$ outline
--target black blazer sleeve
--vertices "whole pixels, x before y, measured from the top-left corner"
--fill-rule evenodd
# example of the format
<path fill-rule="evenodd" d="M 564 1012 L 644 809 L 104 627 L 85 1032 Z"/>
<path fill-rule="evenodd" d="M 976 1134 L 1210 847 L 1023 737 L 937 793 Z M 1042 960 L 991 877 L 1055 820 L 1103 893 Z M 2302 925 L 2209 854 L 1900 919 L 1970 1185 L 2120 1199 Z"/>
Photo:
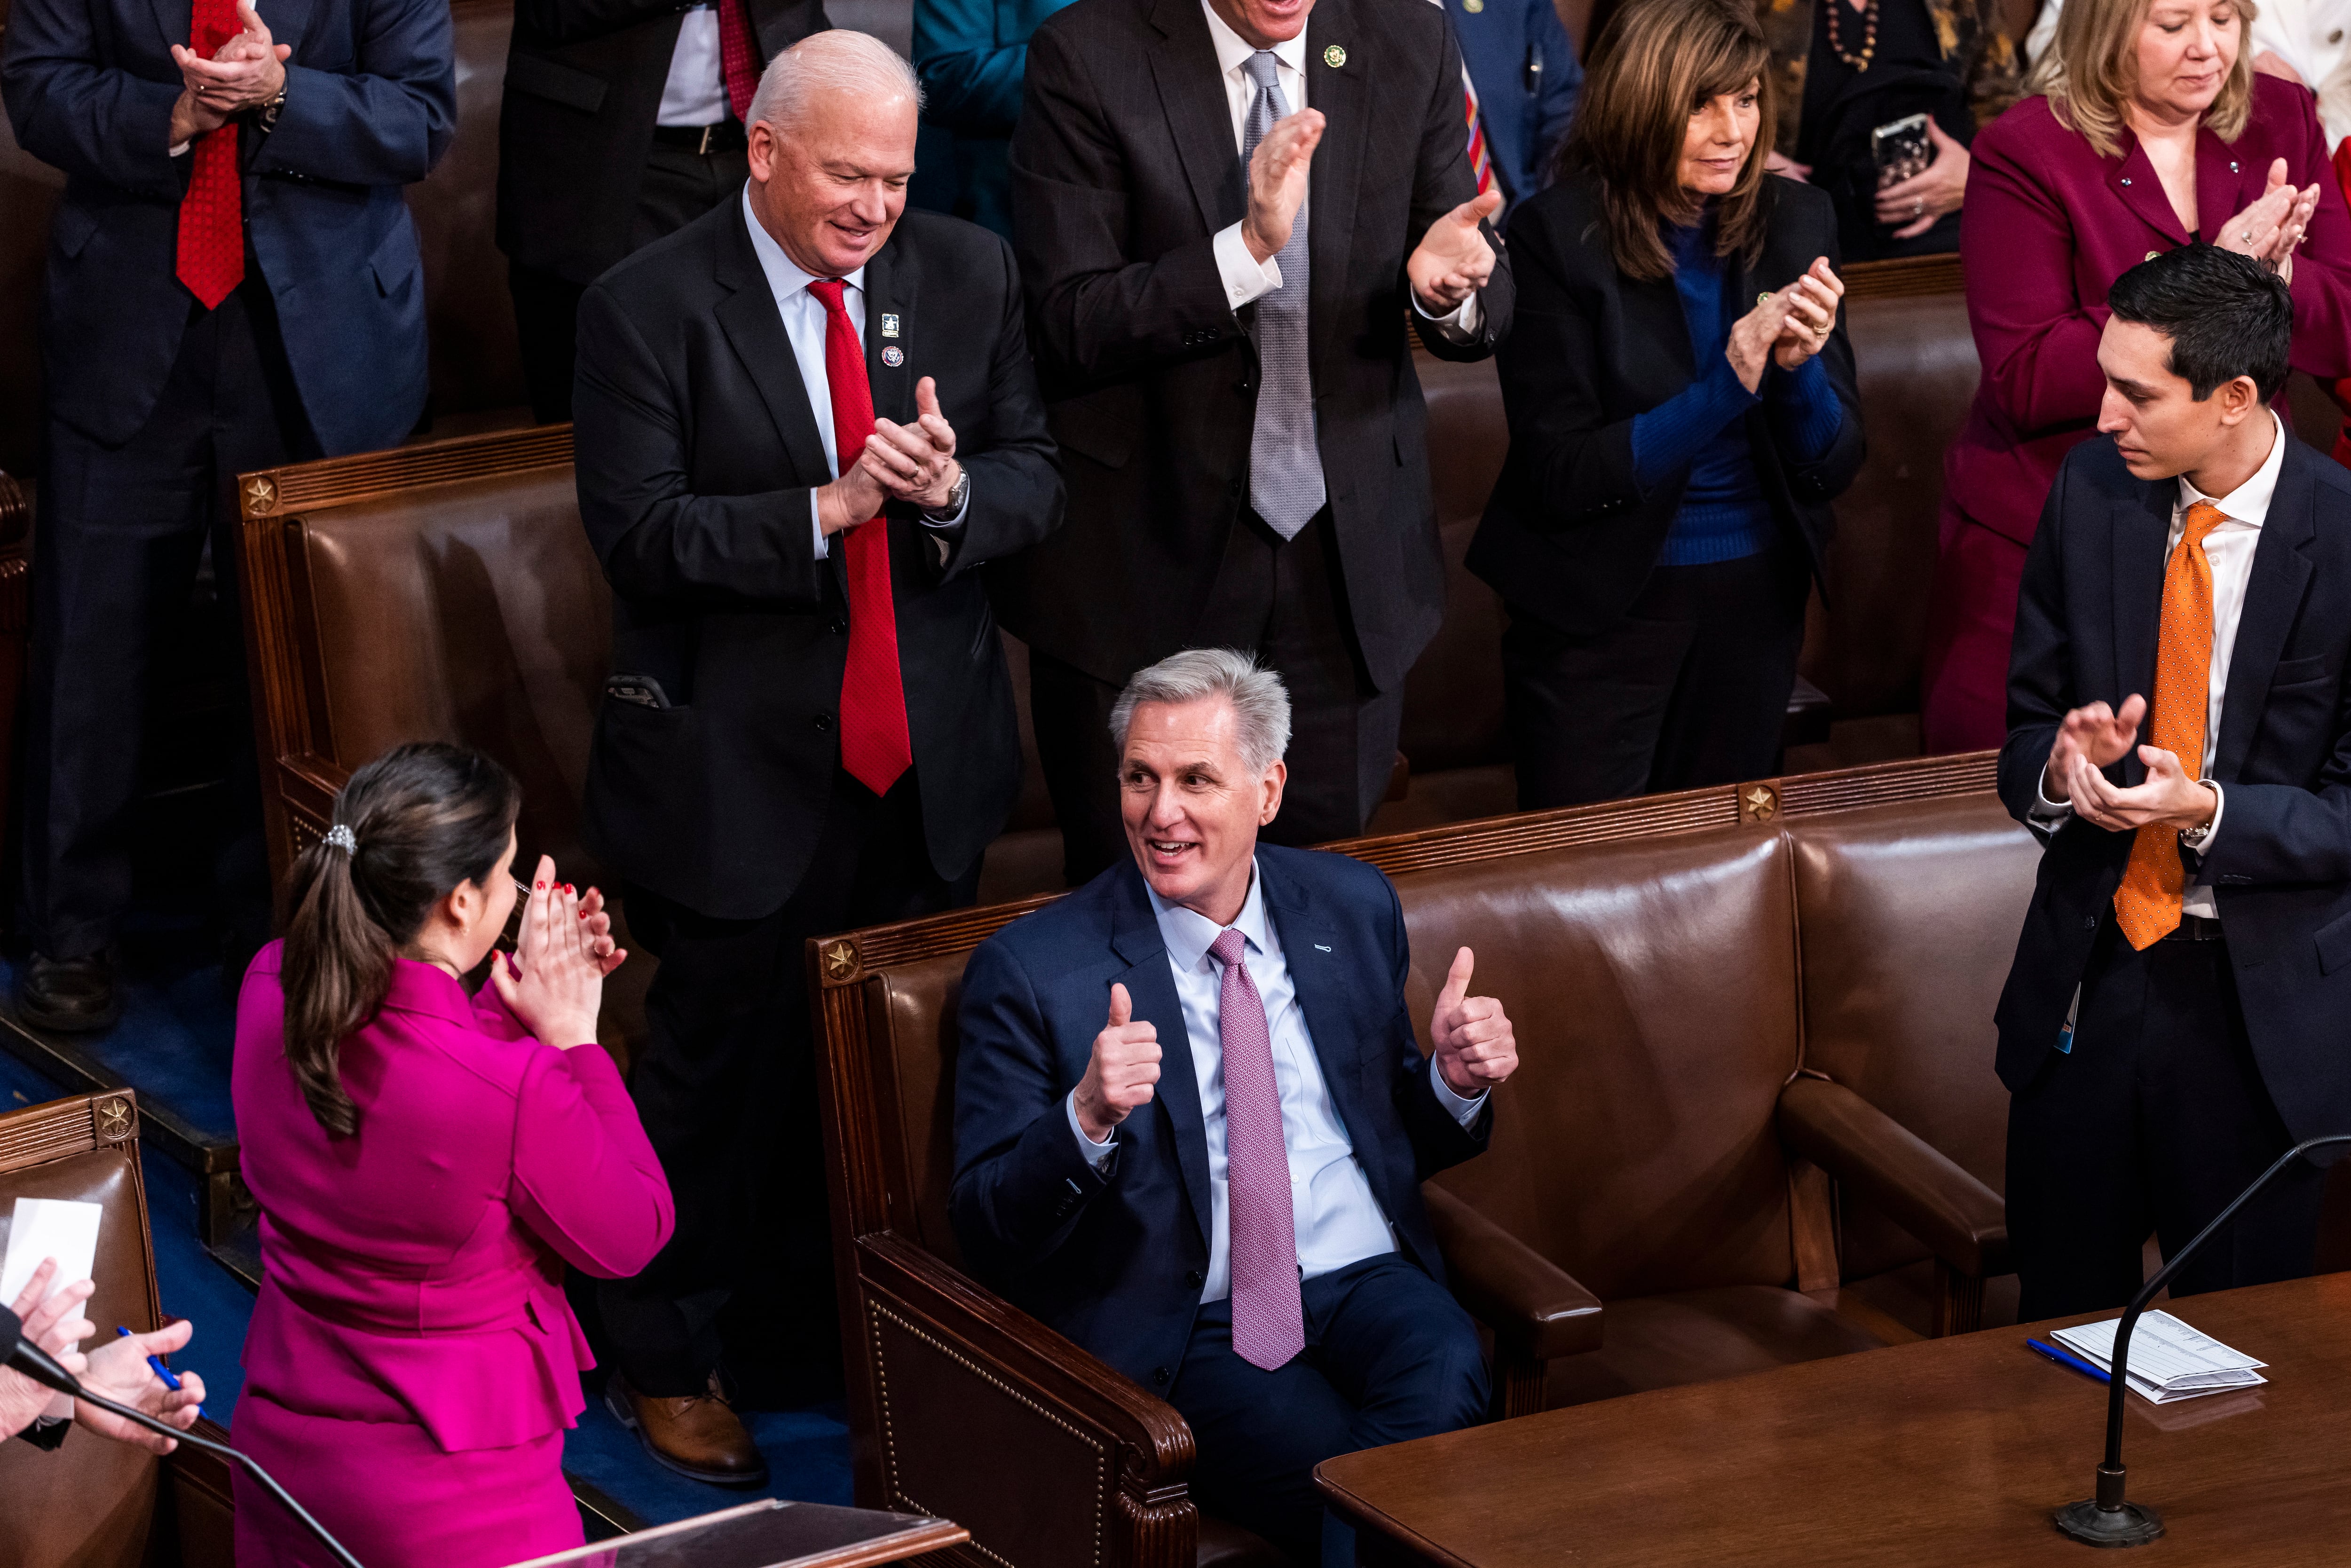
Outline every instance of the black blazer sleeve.
<path fill-rule="evenodd" d="M 1440 31 L 1444 62 L 1437 73 L 1435 91 L 1424 110 L 1411 220 L 1403 253 L 1408 257 L 1432 225 L 1477 195 L 1475 175 L 1468 162 L 1460 85 L 1464 69 L 1450 26 Z M 1439 330 L 1436 322 L 1416 308 L 1410 313 L 1423 344 L 1438 359 L 1465 361 L 1487 358 L 1510 332 L 1515 310 L 1515 292 L 1510 256 L 1491 225 L 1481 220 L 1479 229 L 1495 256 L 1493 272 L 1478 295 L 1479 328 L 1470 340 L 1456 342 Z"/>
<path fill-rule="evenodd" d="M 61 1419 L 52 1420 L 44 1418 L 37 1420 L 16 1434 L 19 1438 L 35 1448 L 46 1451 L 53 1451 L 60 1447 L 72 1425 L 70 1420 Z"/>
<path fill-rule="evenodd" d="M 2044 836 L 2048 831 L 2031 817 L 2060 725 L 2078 701 L 2072 688 L 2073 654 L 2065 609 L 2064 557 L 2070 465 L 2051 488 L 2022 574 L 2011 646 L 2008 689 L 2008 734 L 1999 756 L 1996 782 L 2004 805 L 2013 818 Z"/>
<path fill-rule="evenodd" d="M 1053 363 L 1090 382 L 1144 370 L 1196 349 L 1207 337 L 1233 338 L 1239 330 L 1225 295 L 1209 234 L 1147 260 L 1133 260 L 1125 252 L 1130 184 L 1123 172 L 1123 151 L 1081 55 L 1050 21 L 1029 42 L 1023 110 L 1008 156 L 1020 261 L 1040 348 Z"/>
<path fill-rule="evenodd" d="M 1002 308 L 991 349 L 989 375 L 991 429 L 985 447 L 968 451 L 958 442 L 957 456 L 972 477 L 969 510 L 956 535 L 942 580 L 950 580 L 984 562 L 1010 555 L 1037 544 L 1060 527 L 1064 512 L 1064 491 L 1027 339 L 1019 277 L 1011 248 L 998 238 L 994 251 L 1003 269 Z"/>
<path fill-rule="evenodd" d="M 590 287 L 580 306 L 575 398 L 575 467 L 583 524 L 614 592 L 630 601 L 705 607 L 812 610 L 821 604 L 827 569 L 815 555 L 810 486 L 745 495 L 698 495 L 691 492 L 693 412 L 682 405 L 684 367 L 665 368 L 609 286 Z M 746 382 L 743 397 L 759 395 Z"/>

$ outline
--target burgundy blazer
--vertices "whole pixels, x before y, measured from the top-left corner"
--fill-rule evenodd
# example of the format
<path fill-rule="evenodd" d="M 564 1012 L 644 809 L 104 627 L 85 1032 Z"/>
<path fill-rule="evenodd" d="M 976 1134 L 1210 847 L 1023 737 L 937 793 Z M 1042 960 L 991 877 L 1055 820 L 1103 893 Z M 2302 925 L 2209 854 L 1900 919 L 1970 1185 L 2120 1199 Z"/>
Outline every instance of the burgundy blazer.
<path fill-rule="evenodd" d="M 1945 495 L 1970 521 L 2029 544 L 2064 454 L 2094 433 L 2105 383 L 2095 361 L 2112 280 L 2152 254 L 2190 242 L 2145 153 L 2126 130 L 2120 158 L 2103 158 L 2057 120 L 2044 96 L 2019 102 L 1977 136 L 1962 214 L 1961 247 L 1968 309 L 1983 371 L 1968 422 L 1946 453 Z M 2198 208 L 2204 237 L 2262 194 L 2272 160 L 2283 155 L 2294 185 L 2321 187 L 2316 216 L 2293 266 L 2296 325 L 2291 363 L 2328 383 L 2351 372 L 2351 224 L 2308 89 L 2256 73 L 2250 120 L 2233 145 L 2204 128 L 2198 135 Z"/>
<path fill-rule="evenodd" d="M 612 1060 L 592 1041 L 565 1051 L 530 1038 L 486 985 L 476 998 L 434 965 L 398 959 L 383 1007 L 340 1047 L 341 1075 L 360 1113 L 355 1136 L 329 1139 L 308 1111 L 284 1056 L 280 943 L 257 955 L 240 994 L 232 1084 L 243 1174 L 260 1206 L 264 1278 L 244 1351 L 248 1390 L 305 1415 L 421 1425 L 444 1452 L 511 1447 L 569 1427 L 583 1404 L 578 1372 L 594 1364 L 562 1290 L 566 1261 L 597 1277 L 626 1277 L 645 1266 L 673 1231 L 669 1186 Z"/>

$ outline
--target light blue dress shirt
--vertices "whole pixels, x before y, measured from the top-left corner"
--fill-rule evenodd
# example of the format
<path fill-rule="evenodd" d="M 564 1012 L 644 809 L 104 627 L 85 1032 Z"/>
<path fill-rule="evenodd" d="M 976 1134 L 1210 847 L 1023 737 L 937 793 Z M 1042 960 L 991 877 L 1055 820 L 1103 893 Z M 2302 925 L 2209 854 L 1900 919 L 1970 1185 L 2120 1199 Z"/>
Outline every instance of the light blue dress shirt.
<path fill-rule="evenodd" d="M 1248 943 L 1244 960 L 1266 1010 L 1290 1175 L 1293 1218 L 1301 1277 L 1310 1279 L 1396 1249 L 1395 1232 L 1374 1197 L 1324 1079 L 1276 931 L 1263 906 L 1260 879 L 1253 862 L 1249 893 L 1234 925 Z M 1194 911 L 1167 903 L 1146 887 L 1173 972 L 1199 1094 L 1208 1159 L 1211 1198 L 1210 1258 L 1201 1301 L 1217 1301 L 1229 1294 L 1229 1204 L 1220 1022 L 1222 970 L 1208 951 L 1223 929 Z M 1467 1100 L 1453 1092 L 1432 1060 L 1428 1067 L 1437 1098 L 1466 1128 L 1480 1113 L 1488 1095 Z M 1116 1135 L 1098 1145 L 1087 1137 L 1076 1115 L 1073 1091 L 1064 1103 L 1071 1127 L 1086 1159 L 1099 1170 L 1112 1157 Z"/>
<path fill-rule="evenodd" d="M 751 204 L 747 181 L 742 194 L 744 215 L 755 252 L 768 283 L 808 396 L 831 475 L 838 479 L 840 472 L 825 354 L 828 316 L 823 303 L 808 289 L 817 278 L 798 267 L 764 227 Z M 862 344 L 866 331 L 863 267 L 844 276 L 843 307 Z M 813 488 L 810 499 L 815 559 L 829 557 L 829 539 L 822 530 Z M 923 516 L 925 526 L 942 532 L 959 528 L 967 517 L 969 492 L 953 517 L 942 519 Z"/>

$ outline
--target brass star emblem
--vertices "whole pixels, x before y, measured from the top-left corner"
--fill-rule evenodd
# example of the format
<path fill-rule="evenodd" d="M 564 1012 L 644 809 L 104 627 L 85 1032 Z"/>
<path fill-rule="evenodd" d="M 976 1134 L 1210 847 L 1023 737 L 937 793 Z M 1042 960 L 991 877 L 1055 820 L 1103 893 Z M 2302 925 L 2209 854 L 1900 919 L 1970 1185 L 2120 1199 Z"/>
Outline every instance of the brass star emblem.
<path fill-rule="evenodd" d="M 276 503 L 277 494 L 274 484 L 266 476 L 255 475 L 245 486 L 248 512 L 256 516 L 265 515 L 273 509 Z"/>
<path fill-rule="evenodd" d="M 859 969 L 860 956 L 853 943 L 842 938 L 823 950 L 822 958 L 827 977 L 835 983 L 844 983 L 854 977 Z"/>
<path fill-rule="evenodd" d="M 92 1107 L 97 1138 L 102 1142 L 120 1142 L 131 1136 L 134 1122 L 129 1103 L 119 1097 L 95 1102 Z"/>
<path fill-rule="evenodd" d="M 1740 797 L 1744 814 L 1750 821 L 1769 821 L 1776 815 L 1777 806 L 1776 793 L 1767 785 L 1758 784 L 1750 787 Z"/>

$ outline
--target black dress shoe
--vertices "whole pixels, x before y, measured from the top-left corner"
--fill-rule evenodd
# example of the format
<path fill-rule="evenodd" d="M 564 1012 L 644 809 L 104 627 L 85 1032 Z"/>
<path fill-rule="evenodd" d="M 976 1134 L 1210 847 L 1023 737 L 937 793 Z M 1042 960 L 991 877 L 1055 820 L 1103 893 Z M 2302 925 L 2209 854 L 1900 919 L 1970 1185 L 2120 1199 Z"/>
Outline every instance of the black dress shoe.
<path fill-rule="evenodd" d="M 110 952 L 73 959 L 57 959 L 37 952 L 31 954 L 16 982 L 16 1002 L 21 1021 L 37 1028 L 62 1033 L 87 1033 L 106 1030 L 118 1021 L 120 1010 Z"/>

